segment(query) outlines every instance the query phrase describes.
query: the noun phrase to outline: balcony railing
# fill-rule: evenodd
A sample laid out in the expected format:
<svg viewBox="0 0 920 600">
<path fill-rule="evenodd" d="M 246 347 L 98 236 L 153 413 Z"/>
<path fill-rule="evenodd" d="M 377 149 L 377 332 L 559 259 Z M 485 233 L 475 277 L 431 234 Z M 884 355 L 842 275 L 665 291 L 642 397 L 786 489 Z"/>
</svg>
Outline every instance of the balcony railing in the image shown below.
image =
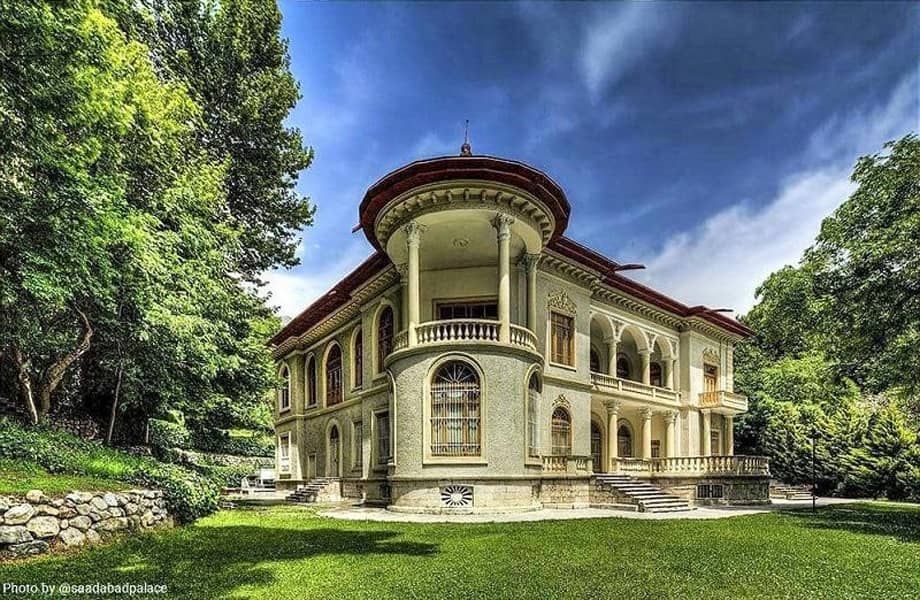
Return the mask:
<svg viewBox="0 0 920 600">
<path fill-rule="evenodd" d="M 703 392 L 699 394 L 699 400 L 700 408 L 707 408 L 726 411 L 726 412 L 739 413 L 748 411 L 748 402 L 745 396 L 731 392 L 720 390 L 718 391 Z"/>
<path fill-rule="evenodd" d="M 581 456 L 546 455 L 542 457 L 543 471 L 553 473 L 563 473 L 583 475 L 591 473 L 591 457 Z"/>
<path fill-rule="evenodd" d="M 471 342 L 500 343 L 500 321 L 477 319 L 450 319 L 425 322 L 416 326 L 416 337 L 418 345 L 426 345 L 448 343 L 466 343 Z M 536 335 L 526 328 L 512 323 L 510 329 L 510 344 L 528 349 L 535 352 L 537 347 Z M 408 331 L 404 330 L 396 335 L 394 342 L 394 352 L 408 347 Z"/>
<path fill-rule="evenodd" d="M 676 475 L 698 476 L 711 475 L 730 475 L 769 476 L 769 458 L 760 456 L 698 456 L 642 459 L 638 458 L 622 458 L 614 459 L 613 471 L 641 476 Z"/>
<path fill-rule="evenodd" d="M 678 391 L 634 381 L 620 378 L 597 372 L 591 372 L 592 383 L 600 389 L 608 391 L 625 393 L 649 399 L 673 403 L 678 403 L 680 396 Z"/>
</svg>

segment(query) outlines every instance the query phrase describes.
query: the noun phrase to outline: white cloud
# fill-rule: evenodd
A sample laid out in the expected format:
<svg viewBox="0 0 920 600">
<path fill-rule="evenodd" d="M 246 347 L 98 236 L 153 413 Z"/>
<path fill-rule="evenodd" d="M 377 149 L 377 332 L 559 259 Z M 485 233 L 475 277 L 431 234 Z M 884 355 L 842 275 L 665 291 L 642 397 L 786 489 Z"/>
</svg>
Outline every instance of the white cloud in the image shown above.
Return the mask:
<svg viewBox="0 0 920 600">
<path fill-rule="evenodd" d="M 580 66 L 585 85 L 593 97 L 597 97 L 605 87 L 614 84 L 639 62 L 651 48 L 667 46 L 676 39 L 676 29 L 671 27 L 677 8 L 648 3 L 628 3 L 605 8 L 605 13 L 590 21 L 583 38 L 580 56 Z"/>
<path fill-rule="evenodd" d="M 776 195 L 771 201 L 759 208 L 740 202 L 712 216 L 691 231 L 682 233 L 668 240 L 658 253 L 644 260 L 648 269 L 637 276 L 659 289 L 687 303 L 733 308 L 740 314 L 753 307 L 756 287 L 772 272 L 788 264 L 797 264 L 803 251 L 811 245 L 823 219 L 835 210 L 853 191 L 854 185 L 848 178 L 857 156 L 879 151 L 883 143 L 917 129 L 920 106 L 916 74 L 911 74 L 893 91 L 887 103 L 874 109 L 833 116 L 810 137 L 801 162 L 810 165 L 782 182 Z"/>
</svg>

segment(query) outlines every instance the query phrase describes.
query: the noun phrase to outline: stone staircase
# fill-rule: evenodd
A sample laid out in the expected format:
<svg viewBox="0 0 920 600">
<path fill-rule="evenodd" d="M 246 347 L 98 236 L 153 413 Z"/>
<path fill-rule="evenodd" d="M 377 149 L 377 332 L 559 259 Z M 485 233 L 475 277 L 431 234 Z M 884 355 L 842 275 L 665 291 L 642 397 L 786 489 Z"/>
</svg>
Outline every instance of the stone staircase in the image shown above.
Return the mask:
<svg viewBox="0 0 920 600">
<path fill-rule="evenodd" d="M 792 485 L 779 482 L 771 482 L 770 487 L 770 497 L 774 498 L 790 500 L 812 500 L 811 487 L 804 485 Z"/>
<path fill-rule="evenodd" d="M 291 503 L 312 503 L 338 500 L 340 496 L 340 478 L 320 477 L 311 480 L 305 485 L 299 488 L 285 498 L 285 501 Z"/>
<path fill-rule="evenodd" d="M 594 484 L 598 491 L 612 492 L 616 499 L 615 505 L 620 506 L 624 505 L 635 506 L 636 511 L 654 513 L 688 511 L 695 509 L 688 502 L 677 496 L 665 492 L 652 484 L 640 481 L 633 477 L 621 474 L 597 474 Z"/>
</svg>

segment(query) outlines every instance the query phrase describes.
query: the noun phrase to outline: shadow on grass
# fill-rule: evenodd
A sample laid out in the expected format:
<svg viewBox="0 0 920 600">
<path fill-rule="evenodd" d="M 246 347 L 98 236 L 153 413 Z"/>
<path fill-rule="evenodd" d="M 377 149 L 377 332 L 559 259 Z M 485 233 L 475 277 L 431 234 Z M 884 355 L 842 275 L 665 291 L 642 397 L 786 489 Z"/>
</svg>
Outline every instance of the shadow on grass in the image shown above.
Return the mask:
<svg viewBox="0 0 920 600">
<path fill-rule="evenodd" d="M 318 556 L 377 555 L 430 556 L 438 552 L 434 544 L 391 540 L 400 533 L 389 531 L 360 531 L 324 528 L 318 529 L 292 529 L 239 525 L 241 526 L 191 527 L 124 539 L 93 551 L 0 566 L 0 581 L 18 583 L 101 582 L 167 584 L 169 597 L 194 598 L 219 598 L 228 596 L 243 586 L 266 586 L 276 582 L 280 568 L 274 561 L 303 561 Z M 303 576 L 309 578 L 311 565 L 303 562 Z"/>
<path fill-rule="evenodd" d="M 823 507 L 813 513 L 810 509 L 801 509 L 782 511 L 784 515 L 797 519 L 806 527 L 818 529 L 838 529 L 856 533 L 894 537 L 905 542 L 920 543 L 920 509 L 915 505 L 906 505 L 902 507 L 891 504 L 876 504 L 860 503 Z"/>
</svg>

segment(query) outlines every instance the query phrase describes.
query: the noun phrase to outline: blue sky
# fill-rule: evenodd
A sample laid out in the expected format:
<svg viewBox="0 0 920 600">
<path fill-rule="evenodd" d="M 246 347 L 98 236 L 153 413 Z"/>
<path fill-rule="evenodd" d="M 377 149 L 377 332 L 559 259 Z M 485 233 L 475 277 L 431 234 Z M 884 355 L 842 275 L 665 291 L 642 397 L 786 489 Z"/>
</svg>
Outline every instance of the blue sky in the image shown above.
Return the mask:
<svg viewBox="0 0 920 600">
<path fill-rule="evenodd" d="M 473 152 L 522 160 L 547 172 L 565 188 L 573 209 L 567 235 L 619 261 L 648 265 L 634 276 L 687 303 L 727 306 L 743 312 L 753 304 L 755 287 L 774 269 L 795 262 L 814 237 L 821 222 L 853 191 L 848 175 L 857 156 L 879 151 L 884 142 L 920 129 L 920 5 L 871 3 L 710 3 L 574 4 L 314 3 L 281 0 L 284 36 L 289 38 L 293 72 L 304 96 L 289 118 L 316 150 L 315 162 L 302 176 L 298 187 L 318 206 L 315 225 L 304 230 L 299 268 L 265 274 L 272 301 L 283 315 L 294 316 L 372 252 L 362 233 L 351 233 L 363 193 L 377 178 L 413 159 L 458 153 L 465 119 L 470 119 Z"/>
</svg>

